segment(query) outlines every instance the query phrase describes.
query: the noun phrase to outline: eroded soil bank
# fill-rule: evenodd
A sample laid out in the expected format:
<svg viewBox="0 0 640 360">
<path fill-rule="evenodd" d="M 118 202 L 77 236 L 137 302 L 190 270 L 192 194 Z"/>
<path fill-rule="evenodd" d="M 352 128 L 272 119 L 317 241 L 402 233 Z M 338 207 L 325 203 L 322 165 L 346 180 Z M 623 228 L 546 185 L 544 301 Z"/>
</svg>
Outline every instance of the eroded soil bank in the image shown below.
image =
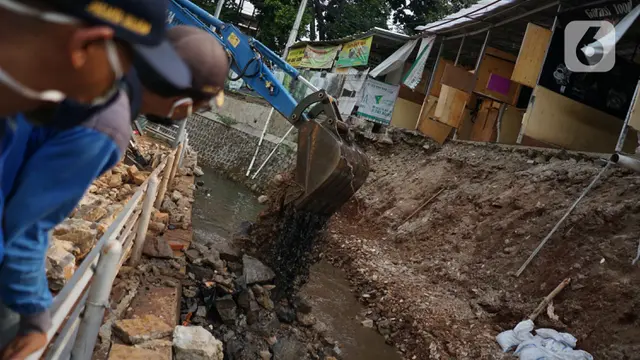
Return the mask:
<svg viewBox="0 0 640 360">
<path fill-rule="evenodd" d="M 364 144 L 372 160 L 372 174 L 355 197 L 330 223 L 325 255 L 335 264 L 346 271 L 376 328 L 409 359 L 505 359 L 494 339 L 500 331 L 510 329 L 532 312 L 538 303 L 567 276 L 573 281 L 553 302 L 558 321 L 551 320 L 544 312 L 536 321 L 537 325 L 569 332 L 578 337 L 578 347 L 590 352 L 598 359 L 638 359 L 640 271 L 632 264 L 640 236 L 640 176 L 619 168 L 608 169 L 600 182 L 569 217 L 520 277 L 513 275 L 603 166 L 592 158 L 573 154 L 460 143 L 451 143 L 440 148 L 410 135 L 395 133 L 394 145 Z M 438 197 L 405 222 L 406 218 L 440 190 Z"/>
</svg>

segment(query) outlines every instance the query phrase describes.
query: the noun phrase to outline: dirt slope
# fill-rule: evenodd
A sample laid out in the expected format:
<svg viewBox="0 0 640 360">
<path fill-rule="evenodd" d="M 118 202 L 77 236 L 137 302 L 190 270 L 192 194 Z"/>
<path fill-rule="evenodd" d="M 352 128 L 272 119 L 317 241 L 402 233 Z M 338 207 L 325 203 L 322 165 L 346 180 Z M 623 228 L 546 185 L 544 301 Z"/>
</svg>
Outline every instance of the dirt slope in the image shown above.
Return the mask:
<svg viewBox="0 0 640 360">
<path fill-rule="evenodd" d="M 579 206 L 519 278 L 513 274 L 602 167 L 589 158 L 577 155 L 544 153 L 531 150 L 511 150 L 490 145 L 450 144 L 440 149 L 422 147 L 422 141 L 402 136 L 412 145 L 396 137 L 396 146 L 367 145 L 373 168 L 370 178 L 351 203 L 335 216 L 329 228 L 328 257 L 348 271 L 362 301 L 369 305 L 368 317 L 374 320 L 378 329 L 410 359 L 499 359 L 504 357 L 494 340 L 496 333 L 513 327 L 533 310 L 541 299 L 567 276 L 574 282 L 553 301 L 558 322 L 542 313 L 536 324 L 570 332 L 577 337 L 579 348 L 589 351 L 598 359 L 639 359 L 640 271 L 631 265 L 640 237 L 640 177 L 619 168 L 609 169 L 601 182 Z M 443 188 L 443 193 L 403 225 L 403 220 L 429 198 Z"/>
</svg>

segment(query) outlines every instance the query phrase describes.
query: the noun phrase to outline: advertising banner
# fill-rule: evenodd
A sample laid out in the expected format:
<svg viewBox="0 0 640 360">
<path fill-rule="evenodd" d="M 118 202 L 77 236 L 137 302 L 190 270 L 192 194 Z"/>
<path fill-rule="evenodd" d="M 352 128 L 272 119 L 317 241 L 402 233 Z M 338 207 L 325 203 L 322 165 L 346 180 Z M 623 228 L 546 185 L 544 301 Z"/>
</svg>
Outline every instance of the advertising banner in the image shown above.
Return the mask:
<svg viewBox="0 0 640 360">
<path fill-rule="evenodd" d="M 391 121 L 396 99 L 399 91 L 399 85 L 392 85 L 371 79 L 367 79 L 364 85 L 362 99 L 359 105 L 357 115 L 377 123 L 385 125 L 389 125 Z"/>
<path fill-rule="evenodd" d="M 334 60 L 340 48 L 340 46 L 321 47 L 323 48 L 308 46 L 304 49 L 304 56 L 299 65 L 300 68 L 321 69 L 329 69 L 333 67 Z"/>
<path fill-rule="evenodd" d="M 373 37 L 371 36 L 366 38 L 354 40 L 343 45 L 342 49 L 336 62 L 336 68 L 359 66 L 365 65 L 368 63 Z"/>
<path fill-rule="evenodd" d="M 298 48 L 294 48 L 290 49 L 287 55 L 286 62 L 290 64 L 291 66 L 295 67 L 299 67 L 304 57 L 305 53 L 305 47 L 302 47 Z"/>
<path fill-rule="evenodd" d="M 428 58 L 435 41 L 435 36 L 428 37 L 422 38 L 421 43 L 419 49 L 418 56 L 416 60 L 412 65 L 409 71 L 405 76 L 403 82 L 406 86 L 413 90 L 414 90 L 420 82 L 422 78 L 423 72 Z"/>
</svg>

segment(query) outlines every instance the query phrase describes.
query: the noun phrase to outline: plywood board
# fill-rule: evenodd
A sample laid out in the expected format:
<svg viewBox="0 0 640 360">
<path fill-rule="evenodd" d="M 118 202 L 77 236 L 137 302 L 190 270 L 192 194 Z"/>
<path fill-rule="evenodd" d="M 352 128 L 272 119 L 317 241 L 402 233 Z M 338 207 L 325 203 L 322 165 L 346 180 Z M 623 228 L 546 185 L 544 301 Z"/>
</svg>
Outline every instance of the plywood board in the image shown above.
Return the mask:
<svg viewBox="0 0 640 360">
<path fill-rule="evenodd" d="M 629 121 L 629 126 L 630 126 L 637 131 L 640 131 L 640 90 L 636 95 L 636 97 L 634 105 L 632 109 L 631 108 L 631 113 Z"/>
<path fill-rule="evenodd" d="M 394 108 L 391 121 L 391 125 L 395 127 L 413 130 L 415 129 L 419 116 L 421 108 L 421 105 L 411 101 L 401 98 L 397 98 Z"/>
<path fill-rule="evenodd" d="M 450 87 L 469 93 L 473 91 L 476 82 L 475 75 L 469 72 L 464 68 L 459 66 L 455 66 L 451 64 L 446 64 L 445 70 L 442 76 L 441 83 Z"/>
<path fill-rule="evenodd" d="M 436 97 L 440 97 L 441 85 L 441 80 L 445 70 L 446 65 L 449 64 L 453 65 L 452 61 L 444 59 L 445 58 L 440 58 L 435 72 L 433 85 L 431 90 L 429 94 Z"/>
<path fill-rule="evenodd" d="M 453 128 L 450 126 L 431 119 L 434 115 L 436 106 L 439 99 L 431 95 L 425 102 L 422 107 L 418 129 L 421 133 L 437 142 L 441 144 L 447 139 Z"/>
<path fill-rule="evenodd" d="M 485 51 L 485 55 L 486 54 L 512 62 L 516 62 L 517 58 L 517 56 L 513 54 L 497 49 L 491 47 L 487 47 Z"/>
<path fill-rule="evenodd" d="M 525 34 L 511 79 L 513 81 L 534 88 L 536 84 L 539 75 L 544 61 L 545 54 L 550 42 L 552 31 L 543 27 L 530 23 L 529 22 Z"/>
<path fill-rule="evenodd" d="M 558 94 L 538 85 L 534 90 L 532 100 L 523 120 L 524 135 L 539 141 L 570 150 L 610 153 L 614 150 L 623 122 L 615 117 Z M 632 153 L 637 145 L 637 138 L 635 132 L 629 132 L 623 150 Z"/>
<path fill-rule="evenodd" d="M 496 135 L 494 134 L 496 130 L 495 128 L 498 116 L 499 110 L 491 106 L 480 110 L 477 115 L 476 120 L 472 129 L 471 136 L 470 140 L 475 141 L 481 141 L 486 142 L 494 140 Z"/>
<path fill-rule="evenodd" d="M 500 76 L 504 78 L 511 79 L 512 74 L 515 64 L 512 62 L 496 57 L 489 54 L 485 54 L 482 59 L 477 75 L 477 83 L 476 81 L 474 92 L 487 96 L 493 99 L 511 104 L 515 102 L 518 91 L 520 85 L 516 83 L 512 82 L 508 94 L 503 94 L 499 92 L 489 90 L 487 87 L 489 83 L 489 79 L 492 74 Z"/>
<path fill-rule="evenodd" d="M 500 122 L 500 138 L 496 140 L 500 143 L 505 144 L 516 144 L 525 111 L 523 109 L 519 109 L 514 106 L 507 106 L 507 107 L 503 114 L 502 118 Z"/>
<path fill-rule="evenodd" d="M 463 91 L 450 87 L 446 85 L 442 85 L 441 95 L 435 110 L 434 116 L 436 120 L 458 129 L 462 120 L 467 102 L 469 101 L 470 95 Z"/>
</svg>

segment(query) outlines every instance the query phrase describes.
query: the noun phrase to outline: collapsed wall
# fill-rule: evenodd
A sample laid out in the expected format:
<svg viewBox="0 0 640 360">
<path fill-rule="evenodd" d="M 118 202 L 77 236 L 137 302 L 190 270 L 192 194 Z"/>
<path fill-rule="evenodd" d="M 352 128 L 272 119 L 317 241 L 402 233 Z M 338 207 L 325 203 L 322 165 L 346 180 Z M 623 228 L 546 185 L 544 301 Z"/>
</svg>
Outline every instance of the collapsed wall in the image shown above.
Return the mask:
<svg viewBox="0 0 640 360">
<path fill-rule="evenodd" d="M 550 313 L 539 316 L 535 324 L 573 333 L 578 339 L 578 347 L 588 351 L 597 358 L 618 359 L 635 357 L 636 340 L 639 335 L 637 305 L 640 295 L 637 285 L 640 274 L 630 262 L 635 256 L 640 230 L 640 176 L 620 168 L 612 168 L 569 217 L 520 277 L 513 274 L 601 169 L 597 159 L 567 152 L 503 147 L 489 144 L 448 143 L 441 148 L 421 138 L 403 133 L 393 133 L 393 146 L 368 142 L 363 144 L 372 161 L 372 170 L 366 184 L 330 223 L 326 253 L 335 264 L 347 270 L 360 299 L 369 309 L 365 315 L 375 323 L 374 327 L 410 359 L 442 358 L 495 359 L 503 356 L 494 339 L 500 331 L 510 329 L 532 312 L 538 303 L 567 276 L 573 281 L 554 301 Z M 424 205 L 436 193 L 437 198 Z"/>
</svg>

